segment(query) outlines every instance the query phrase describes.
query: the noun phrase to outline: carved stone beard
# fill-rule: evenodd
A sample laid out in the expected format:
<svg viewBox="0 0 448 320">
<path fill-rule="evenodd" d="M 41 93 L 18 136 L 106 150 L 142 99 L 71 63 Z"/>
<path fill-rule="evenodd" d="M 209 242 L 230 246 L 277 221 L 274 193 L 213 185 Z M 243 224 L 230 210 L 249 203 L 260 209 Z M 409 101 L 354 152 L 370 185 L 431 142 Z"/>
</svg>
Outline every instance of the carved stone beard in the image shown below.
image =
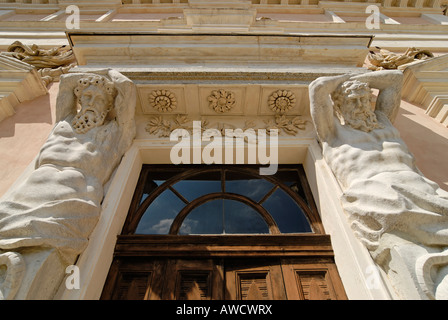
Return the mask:
<svg viewBox="0 0 448 320">
<path fill-rule="evenodd" d="M 342 125 L 346 124 L 350 126 L 354 129 L 360 130 L 365 132 L 369 132 L 375 129 L 384 127 L 380 124 L 379 124 L 375 113 L 368 106 L 364 106 L 362 110 L 356 109 L 352 110 L 349 112 L 344 113 L 340 115 L 340 119 L 342 117 L 343 121 L 341 121 Z"/>
<path fill-rule="evenodd" d="M 81 134 L 85 133 L 95 127 L 101 126 L 104 122 L 107 115 L 107 111 L 100 112 L 94 108 L 84 108 L 77 114 L 72 122 L 72 125 L 76 133 Z"/>
<path fill-rule="evenodd" d="M 340 85 L 331 95 L 334 105 L 334 111 L 339 120 L 342 125 L 348 125 L 354 129 L 369 132 L 377 128 L 384 128 L 378 121 L 376 115 L 371 107 L 371 90 L 367 83 L 364 83 L 357 80 L 352 81 L 347 81 Z"/>
</svg>

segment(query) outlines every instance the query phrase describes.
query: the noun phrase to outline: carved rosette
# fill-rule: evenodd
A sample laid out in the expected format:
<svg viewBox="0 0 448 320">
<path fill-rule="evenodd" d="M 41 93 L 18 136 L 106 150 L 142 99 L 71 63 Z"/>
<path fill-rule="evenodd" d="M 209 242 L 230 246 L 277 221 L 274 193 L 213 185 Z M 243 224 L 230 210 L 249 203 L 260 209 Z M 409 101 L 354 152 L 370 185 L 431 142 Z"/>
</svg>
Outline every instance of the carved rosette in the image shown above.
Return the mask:
<svg viewBox="0 0 448 320">
<path fill-rule="evenodd" d="M 295 96 L 291 91 L 287 90 L 277 90 L 270 95 L 268 99 L 268 104 L 271 110 L 277 113 L 281 114 L 285 113 L 289 110 L 295 106 L 296 100 Z"/>
<path fill-rule="evenodd" d="M 177 100 L 175 96 L 171 91 L 167 90 L 155 90 L 149 94 L 149 102 L 151 106 L 155 109 L 160 112 L 170 112 L 176 109 L 177 107 Z"/>
<path fill-rule="evenodd" d="M 218 113 L 224 113 L 229 111 L 234 107 L 235 103 L 235 95 L 233 92 L 220 89 L 222 90 L 214 90 L 208 98 L 209 103 L 209 107 Z"/>
</svg>

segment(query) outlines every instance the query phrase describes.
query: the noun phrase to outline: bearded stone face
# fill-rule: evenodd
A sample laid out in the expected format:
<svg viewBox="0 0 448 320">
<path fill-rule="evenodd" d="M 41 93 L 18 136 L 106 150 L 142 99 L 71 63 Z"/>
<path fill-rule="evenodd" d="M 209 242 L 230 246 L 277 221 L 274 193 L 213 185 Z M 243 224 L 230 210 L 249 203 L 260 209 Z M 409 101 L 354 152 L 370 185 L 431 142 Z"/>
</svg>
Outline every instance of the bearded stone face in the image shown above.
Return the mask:
<svg viewBox="0 0 448 320">
<path fill-rule="evenodd" d="M 94 76 L 86 79 L 81 79 L 78 86 L 75 90 L 75 93 L 78 98 L 78 102 L 81 108 L 71 124 L 77 133 L 85 133 L 95 127 L 102 126 L 107 116 L 113 105 L 114 91 L 113 84 L 109 83 L 105 78 L 98 76 Z"/>
<path fill-rule="evenodd" d="M 371 106 L 371 98 L 372 94 L 370 89 L 367 84 L 354 80 L 356 81 L 348 81 L 343 83 L 332 96 L 335 110 L 337 116 L 343 125 L 348 125 L 355 129 L 357 129 L 365 132 L 369 132 L 374 129 L 381 127 Z"/>
</svg>

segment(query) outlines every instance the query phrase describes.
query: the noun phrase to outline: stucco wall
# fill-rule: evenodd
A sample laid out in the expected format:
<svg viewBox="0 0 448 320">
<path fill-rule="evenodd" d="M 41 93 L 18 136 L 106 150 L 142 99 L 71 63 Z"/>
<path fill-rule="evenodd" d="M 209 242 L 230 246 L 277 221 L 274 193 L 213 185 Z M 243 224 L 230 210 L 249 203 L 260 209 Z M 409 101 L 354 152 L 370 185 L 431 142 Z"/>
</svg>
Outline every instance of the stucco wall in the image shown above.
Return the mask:
<svg viewBox="0 0 448 320">
<path fill-rule="evenodd" d="M 408 146 L 409 150 L 413 153 L 416 159 L 416 165 L 426 177 L 438 183 L 443 189 L 448 191 L 448 167 L 447 163 L 448 155 L 448 128 L 438 122 L 432 118 L 425 114 L 425 110 L 406 101 L 402 101 L 400 111 L 394 124 L 400 132 L 402 138 Z"/>
<path fill-rule="evenodd" d="M 49 93 L 39 97 L 32 101 L 24 102 L 16 107 L 16 113 L 12 116 L 3 120 L 0 124 L 0 192 L 0 196 L 2 196 L 33 160 L 48 136 L 54 124 L 56 99 L 58 91 L 58 83 L 49 84 Z"/>
</svg>

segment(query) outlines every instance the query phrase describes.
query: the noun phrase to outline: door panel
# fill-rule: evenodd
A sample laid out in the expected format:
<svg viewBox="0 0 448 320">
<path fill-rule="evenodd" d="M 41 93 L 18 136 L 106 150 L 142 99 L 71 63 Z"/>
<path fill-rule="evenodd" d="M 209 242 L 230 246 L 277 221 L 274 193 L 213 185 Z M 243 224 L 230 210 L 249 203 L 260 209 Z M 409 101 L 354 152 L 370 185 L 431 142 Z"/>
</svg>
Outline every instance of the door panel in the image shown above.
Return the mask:
<svg viewBox="0 0 448 320">
<path fill-rule="evenodd" d="M 135 259 L 123 258 L 114 262 L 103 292 L 102 299 L 135 300 L 160 300 L 294 300 L 343 300 L 347 298 L 336 268 L 332 261 L 311 259 L 248 259 L 244 260 L 226 259 L 157 259 L 145 258 Z"/>
<path fill-rule="evenodd" d="M 164 277 L 165 281 L 163 288 L 163 300 L 223 300 L 223 283 L 224 283 L 222 270 L 222 266 L 219 261 L 210 259 L 200 260 L 170 259 L 167 263 L 166 273 Z"/>
<path fill-rule="evenodd" d="M 231 300 L 282 300 L 286 299 L 281 268 L 277 260 L 265 260 L 263 261 L 257 260 L 249 263 L 247 261 L 243 262 L 233 261 L 226 262 L 225 268 L 226 282 L 226 299 Z"/>
<path fill-rule="evenodd" d="M 285 282 L 285 288 L 287 293 L 288 299 L 301 300 L 346 300 L 347 298 L 334 263 L 328 262 L 323 262 L 317 263 L 313 262 L 301 261 L 297 259 L 284 259 L 282 262 L 282 270 Z"/>
<path fill-rule="evenodd" d="M 161 299 L 162 287 L 164 283 L 163 278 L 165 274 L 166 261 L 155 259 L 131 259 L 119 259 L 114 261 L 108 276 L 101 299 L 124 300 L 157 300 Z"/>
<path fill-rule="evenodd" d="M 119 236 L 115 250 L 115 256 L 103 289 L 102 299 L 199 300 L 228 300 L 298 299 L 302 300 L 327 299 L 347 299 L 335 263 L 329 235 L 291 235 L 247 236 L 226 236 Z"/>
</svg>

